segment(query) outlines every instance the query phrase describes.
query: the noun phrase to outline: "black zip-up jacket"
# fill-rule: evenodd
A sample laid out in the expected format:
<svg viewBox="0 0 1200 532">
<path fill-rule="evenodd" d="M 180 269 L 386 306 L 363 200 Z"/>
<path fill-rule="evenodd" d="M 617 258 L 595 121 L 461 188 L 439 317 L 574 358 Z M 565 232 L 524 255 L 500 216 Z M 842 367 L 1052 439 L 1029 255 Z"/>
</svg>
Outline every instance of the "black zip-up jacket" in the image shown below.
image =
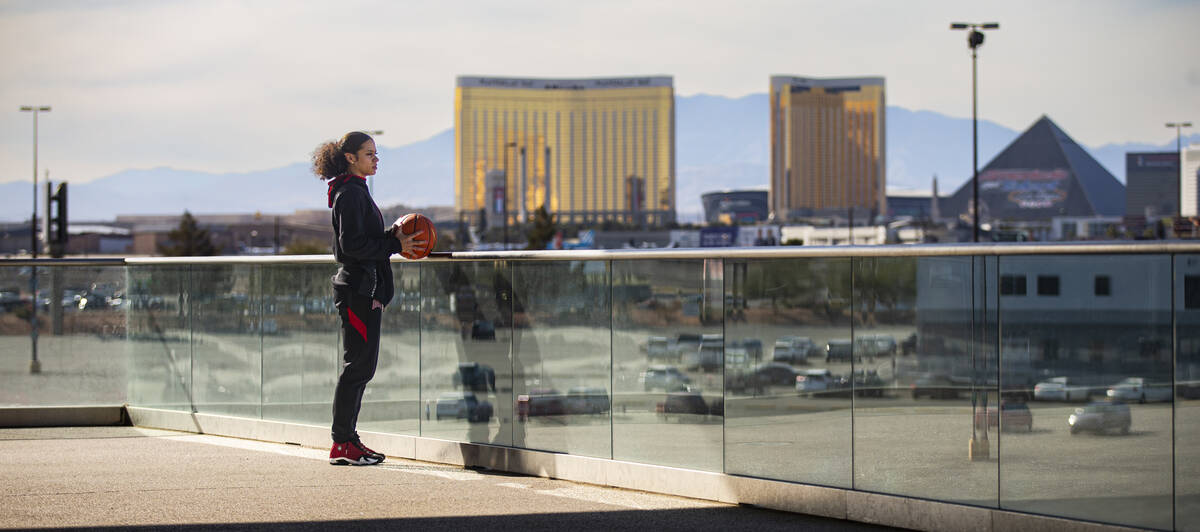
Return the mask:
<svg viewBox="0 0 1200 532">
<path fill-rule="evenodd" d="M 332 279 L 334 287 L 349 287 L 359 294 L 373 299 L 387 306 L 394 295 L 394 285 L 389 256 L 402 250 L 399 240 L 388 234 L 380 211 L 370 195 L 365 178 L 353 175 L 343 175 L 329 180 L 328 203 L 332 210 L 332 222 L 334 233 L 333 247 L 334 257 L 341 266 Z"/>
</svg>

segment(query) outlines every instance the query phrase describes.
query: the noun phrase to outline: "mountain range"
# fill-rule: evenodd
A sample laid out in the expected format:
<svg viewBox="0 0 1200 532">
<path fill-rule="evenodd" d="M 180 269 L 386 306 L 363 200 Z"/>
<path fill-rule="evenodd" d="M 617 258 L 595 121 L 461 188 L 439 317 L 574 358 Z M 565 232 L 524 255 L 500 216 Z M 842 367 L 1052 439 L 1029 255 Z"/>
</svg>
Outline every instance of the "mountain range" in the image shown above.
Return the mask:
<svg viewBox="0 0 1200 532">
<path fill-rule="evenodd" d="M 185 209 L 195 214 L 254 213 L 288 214 L 296 210 L 325 208 L 325 187 L 309 172 L 309 162 L 299 162 L 282 167 L 251 172 L 211 173 L 168 168 L 134 169 L 70 186 L 70 218 L 74 221 L 112 221 L 117 215 L 182 213 Z M 765 92 L 738 98 L 704 95 L 676 97 L 676 136 L 677 208 L 681 221 L 699 221 L 701 211 L 700 194 L 714 190 L 767 187 L 769 182 L 768 101 Z M 887 190 L 931 190 L 933 176 L 938 177 L 940 195 L 948 195 L 968 180 L 971 173 L 971 120 L 889 105 L 886 117 Z M 374 195 L 381 206 L 400 204 L 415 207 L 453 204 L 454 130 L 449 128 L 425 140 L 398 147 L 380 147 L 381 169 L 374 179 Z M 1174 141 L 1163 144 L 1127 143 L 1085 148 L 1120 181 L 1124 182 L 1124 154 L 1131 151 L 1175 151 Z M 0 183 L 0 221 L 17 222 L 29 215 L 29 181 Z M 1021 133 L 986 120 L 979 121 L 979 163 L 981 168 Z M 1192 143 L 1200 142 L 1200 133 L 1187 138 Z M 1058 124 L 1070 135 L 1070 124 Z"/>
</svg>

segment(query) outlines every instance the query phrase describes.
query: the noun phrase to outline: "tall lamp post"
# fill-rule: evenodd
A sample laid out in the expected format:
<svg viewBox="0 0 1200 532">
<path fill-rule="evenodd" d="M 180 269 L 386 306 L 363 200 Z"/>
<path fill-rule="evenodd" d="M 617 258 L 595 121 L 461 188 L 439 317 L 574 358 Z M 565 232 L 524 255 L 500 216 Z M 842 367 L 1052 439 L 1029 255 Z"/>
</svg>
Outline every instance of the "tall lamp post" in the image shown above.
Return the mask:
<svg viewBox="0 0 1200 532">
<path fill-rule="evenodd" d="M 382 130 L 372 130 L 370 131 L 366 131 L 367 134 L 373 137 L 380 136 L 385 132 Z M 369 179 L 369 192 L 374 198 L 374 193 L 373 182 L 374 176 L 372 175 Z M 378 145 L 377 148 L 378 151 Z"/>
<path fill-rule="evenodd" d="M 955 22 L 950 25 L 950 30 L 968 30 L 968 45 L 971 51 L 972 65 L 972 102 L 973 156 L 973 177 L 972 181 L 973 193 L 973 242 L 979 242 L 980 232 L 980 212 L 978 174 L 977 109 L 977 48 L 984 43 L 984 34 L 979 30 L 990 30 L 999 29 L 999 23 L 969 23 Z"/>
<path fill-rule="evenodd" d="M 38 251 L 37 212 L 37 172 L 38 168 L 37 159 L 37 121 L 39 112 L 51 112 L 51 106 L 46 105 L 42 106 L 20 106 L 20 112 L 30 112 L 33 116 L 33 209 L 31 219 L 31 256 L 36 259 Z M 40 363 L 37 358 L 38 332 L 37 318 L 36 314 L 38 305 L 37 290 L 38 285 L 37 278 L 37 268 L 35 264 L 31 269 L 30 283 L 31 297 L 31 353 L 30 374 L 40 374 Z"/>
<path fill-rule="evenodd" d="M 1183 170 L 1183 164 L 1181 138 L 1181 132 L 1182 128 L 1188 128 L 1192 127 L 1192 122 L 1169 122 L 1164 125 L 1169 128 L 1175 128 L 1177 132 L 1177 154 L 1179 169 L 1178 184 L 1177 182 L 1178 190 L 1176 218 L 1182 218 Z"/>
</svg>

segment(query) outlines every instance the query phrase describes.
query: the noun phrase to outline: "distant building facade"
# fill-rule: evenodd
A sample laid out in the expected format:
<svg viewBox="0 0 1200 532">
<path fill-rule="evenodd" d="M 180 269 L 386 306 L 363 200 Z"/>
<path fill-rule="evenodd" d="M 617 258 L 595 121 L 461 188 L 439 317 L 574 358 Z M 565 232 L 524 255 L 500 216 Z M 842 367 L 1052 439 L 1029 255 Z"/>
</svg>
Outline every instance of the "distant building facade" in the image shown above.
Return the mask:
<svg viewBox="0 0 1200 532">
<path fill-rule="evenodd" d="M 750 223 L 758 223 L 766 220 L 769 213 L 769 195 L 767 190 L 728 190 L 705 193 L 701 197 L 707 223 L 722 223 L 727 224 Z"/>
<path fill-rule="evenodd" d="M 459 76 L 455 92 L 455 209 L 459 215 L 476 223 L 481 209 L 488 215 L 506 215 L 510 224 L 531 219 L 533 211 L 544 205 L 559 223 L 589 223 L 610 221 L 660 226 L 675 221 L 675 119 L 673 81 L 670 76 L 570 79 L 542 79 Z"/>
<path fill-rule="evenodd" d="M 1126 217 L 1144 217 L 1147 221 L 1163 217 L 1173 217 L 1178 211 L 1180 165 L 1178 153 L 1174 152 L 1132 152 L 1126 154 Z"/>
<path fill-rule="evenodd" d="M 1192 146 L 1184 149 L 1181 154 L 1182 158 L 1180 171 L 1181 191 L 1181 210 L 1183 216 L 1193 217 L 1200 216 L 1200 146 Z"/>
<path fill-rule="evenodd" d="M 887 212 L 886 202 L 885 117 L 886 113 L 885 80 L 880 77 L 822 79 L 777 75 L 770 78 L 770 143 L 771 159 L 770 206 L 777 222 L 802 217 L 844 215 L 851 206 L 869 216 Z"/>
<path fill-rule="evenodd" d="M 907 218 L 919 220 L 933 221 L 937 219 L 937 200 L 932 192 L 920 191 L 892 191 L 887 194 L 887 209 L 886 214 L 888 219 Z"/>
</svg>

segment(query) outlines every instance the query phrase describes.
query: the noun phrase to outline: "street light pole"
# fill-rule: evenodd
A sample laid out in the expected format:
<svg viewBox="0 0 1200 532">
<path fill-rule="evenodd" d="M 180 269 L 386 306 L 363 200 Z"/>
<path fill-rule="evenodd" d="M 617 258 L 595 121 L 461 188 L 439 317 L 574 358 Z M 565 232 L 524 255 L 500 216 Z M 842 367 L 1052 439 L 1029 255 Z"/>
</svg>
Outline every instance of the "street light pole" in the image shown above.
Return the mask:
<svg viewBox="0 0 1200 532">
<path fill-rule="evenodd" d="M 999 29 L 999 23 L 951 23 L 950 30 L 970 30 L 968 34 L 968 45 L 971 51 L 972 65 L 972 134 L 973 156 L 973 177 L 972 181 L 973 207 L 973 241 L 977 243 L 980 239 L 980 209 L 978 175 L 978 146 L 977 123 L 977 48 L 984 43 L 984 35 L 980 30 Z"/>
<path fill-rule="evenodd" d="M 1192 122 L 1169 122 L 1164 125 L 1169 128 L 1175 128 L 1177 132 L 1177 163 L 1179 167 L 1178 183 L 1177 184 L 1178 191 L 1176 217 L 1177 219 L 1182 218 L 1183 170 L 1183 164 L 1181 138 L 1181 132 L 1182 128 L 1188 128 L 1192 127 Z"/>
<path fill-rule="evenodd" d="M 30 112 L 33 116 L 33 209 L 31 217 L 31 256 L 36 260 L 38 251 L 37 212 L 37 172 L 38 168 L 37 155 L 37 120 L 39 112 L 51 112 L 51 106 L 46 105 L 42 106 L 20 106 L 20 112 Z M 40 374 L 41 365 L 37 358 L 38 335 L 37 312 L 38 301 L 37 294 L 38 287 L 37 274 L 37 267 L 35 264 L 31 269 L 30 281 L 31 301 L 31 353 L 30 374 Z"/>
</svg>

